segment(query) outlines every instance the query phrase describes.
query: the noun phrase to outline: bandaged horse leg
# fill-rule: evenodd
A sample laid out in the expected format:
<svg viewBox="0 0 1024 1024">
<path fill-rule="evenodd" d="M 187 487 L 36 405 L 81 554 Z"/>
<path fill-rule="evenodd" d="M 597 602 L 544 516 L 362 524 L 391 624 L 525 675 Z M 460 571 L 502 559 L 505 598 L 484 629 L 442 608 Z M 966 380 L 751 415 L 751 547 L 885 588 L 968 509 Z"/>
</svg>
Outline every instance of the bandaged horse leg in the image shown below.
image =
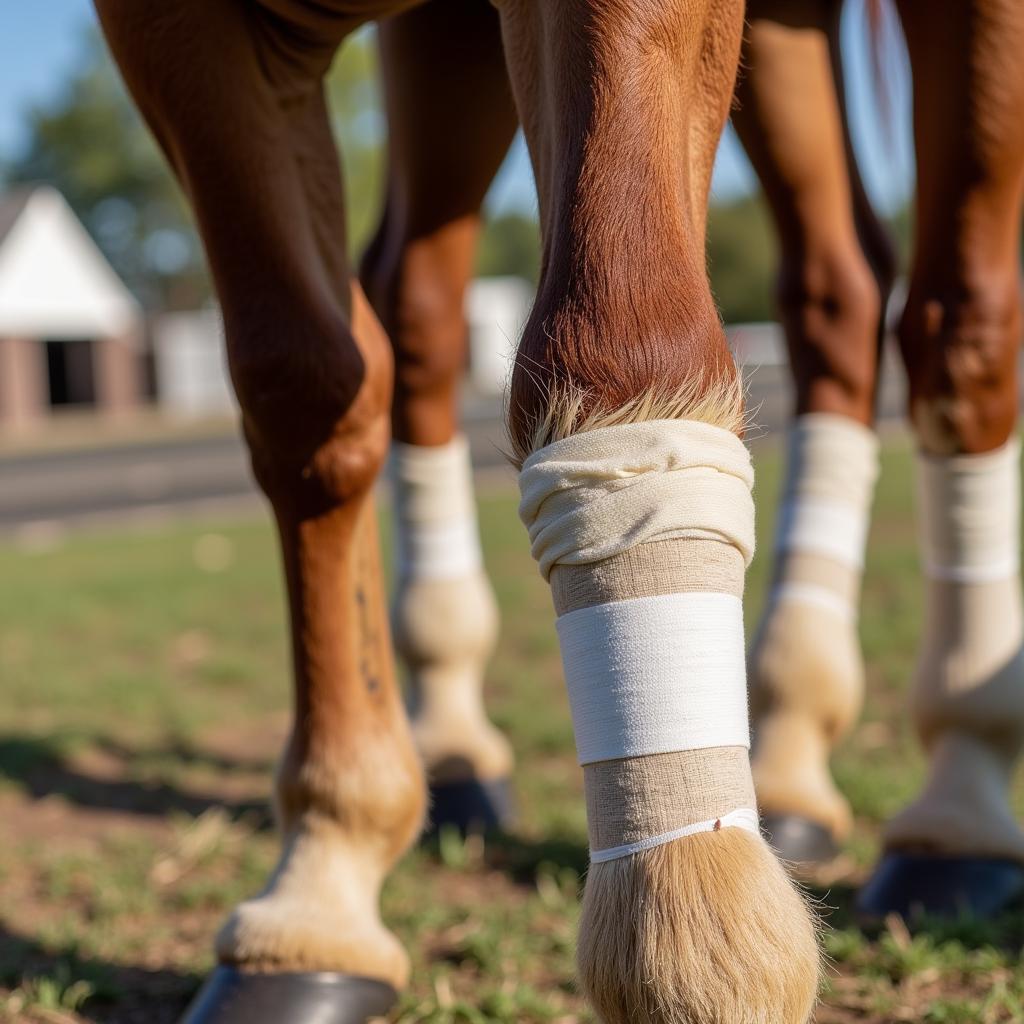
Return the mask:
<svg viewBox="0 0 1024 1024">
<path fill-rule="evenodd" d="M 1024 12 L 1015 6 L 978 0 L 936 19 L 925 5 L 901 4 L 915 82 L 915 123 L 919 180 L 914 266 L 899 336 L 910 382 L 910 414 L 918 442 L 918 508 L 926 610 L 912 701 L 914 721 L 928 757 L 928 778 L 920 795 L 888 824 L 884 858 L 860 897 L 862 911 L 875 916 L 895 911 L 912 918 L 916 912 L 994 914 L 1024 895 L 1024 836 L 1009 807 L 1009 781 L 1024 740 L 1024 638 L 1019 567 L 1020 505 L 1019 451 L 1014 432 L 1017 415 L 1017 365 L 1021 326 L 1018 261 L 1024 167 L 1024 69 L 1014 57 L 1024 48 Z"/>
<path fill-rule="evenodd" d="M 761 836 L 749 763 L 742 611 L 743 576 L 753 546 L 752 474 L 744 445 L 729 429 L 696 420 L 653 420 L 588 429 L 540 448 L 523 464 L 521 514 L 533 541 L 533 552 L 551 585 L 579 758 L 583 765 L 591 855 L 580 933 L 579 958 L 582 983 L 605 1021 L 803 1021 L 813 1004 L 815 947 L 805 910 Z"/>
<path fill-rule="evenodd" d="M 388 450 L 391 361 L 387 340 L 347 265 L 338 160 L 331 139 L 321 79 L 341 38 L 370 12 L 367 2 L 356 12 L 277 0 L 270 15 L 260 5 L 183 0 L 170 6 L 103 0 L 98 5 L 108 39 L 136 99 L 170 158 L 194 206 L 224 312 L 228 355 L 255 475 L 272 506 L 281 544 L 291 618 L 294 703 L 292 732 L 276 778 L 276 810 L 283 837 L 281 859 L 263 891 L 234 910 L 217 939 L 218 968 L 187 1018 L 190 1024 L 352 1023 L 385 1013 L 409 973 L 406 953 L 378 915 L 378 893 L 385 874 L 420 831 L 426 801 L 422 774 L 394 678 L 371 491 Z"/>
<path fill-rule="evenodd" d="M 781 501 L 775 551 L 775 573 L 767 604 L 750 656 L 752 709 L 755 723 L 753 771 L 765 827 L 778 851 L 787 859 L 810 861 L 826 860 L 851 827 L 848 803 L 835 788 L 827 762 L 836 743 L 857 720 L 863 696 L 864 674 L 857 628 L 857 609 L 870 502 L 877 470 L 877 439 L 870 429 L 845 417 L 811 412 L 795 419 L 791 427 L 786 480 Z"/>
<path fill-rule="evenodd" d="M 551 584 L 580 760 L 584 767 L 592 856 L 580 929 L 578 963 L 581 986 L 605 1024 L 803 1024 L 815 1000 L 818 962 L 812 918 L 758 829 L 749 765 L 741 601 L 744 561 L 751 553 L 753 518 L 750 461 L 738 436 L 742 408 L 736 377 L 703 268 L 705 206 L 714 150 L 729 104 L 742 24 L 742 5 L 729 3 L 572 3 L 501 3 L 510 70 L 539 185 L 544 259 L 538 298 L 518 351 L 509 401 L 509 437 L 521 471 L 521 512 L 542 571 Z"/>
<path fill-rule="evenodd" d="M 431 822 L 436 827 L 450 823 L 463 830 L 507 824 L 511 813 L 509 779 L 514 761 L 508 740 L 489 722 L 483 702 L 483 672 L 496 640 L 498 619 L 496 603 L 482 563 L 476 518 L 468 444 L 459 434 L 446 444 L 432 448 L 393 443 L 391 468 L 394 487 L 398 568 L 393 620 L 396 647 L 407 664 L 411 685 L 413 734 L 427 771 L 432 797 Z"/>
<path fill-rule="evenodd" d="M 871 429 L 883 306 L 892 280 L 892 257 L 883 232 L 868 204 L 846 133 L 838 38 L 840 2 L 752 0 L 733 121 L 762 183 L 779 236 L 782 257 L 776 298 L 786 335 L 795 390 L 795 418 L 790 428 L 788 472 L 781 496 L 773 581 L 749 660 L 754 732 L 753 770 L 764 826 L 775 848 L 790 862 L 820 862 L 830 859 L 851 826 L 850 808 L 833 783 L 828 762 L 836 742 L 859 716 L 863 689 L 863 669 L 856 623 L 863 550 L 875 474 L 876 442 Z"/>
<path fill-rule="evenodd" d="M 459 431 L 459 389 L 467 361 L 467 325 L 463 309 L 466 286 L 473 272 L 483 198 L 511 142 L 517 122 L 504 64 L 497 12 L 478 0 L 432 2 L 382 23 L 379 30 L 389 127 L 388 197 L 383 220 L 362 263 L 361 277 L 392 342 L 396 363 L 391 464 L 397 568 L 392 617 L 396 647 L 408 670 L 414 738 L 425 765 L 431 792 L 430 823 L 467 829 L 508 823 L 511 810 L 509 782 L 514 760 L 509 743 L 487 718 L 483 698 L 484 672 L 498 633 L 497 608 L 481 557 L 468 444 Z"/>
</svg>

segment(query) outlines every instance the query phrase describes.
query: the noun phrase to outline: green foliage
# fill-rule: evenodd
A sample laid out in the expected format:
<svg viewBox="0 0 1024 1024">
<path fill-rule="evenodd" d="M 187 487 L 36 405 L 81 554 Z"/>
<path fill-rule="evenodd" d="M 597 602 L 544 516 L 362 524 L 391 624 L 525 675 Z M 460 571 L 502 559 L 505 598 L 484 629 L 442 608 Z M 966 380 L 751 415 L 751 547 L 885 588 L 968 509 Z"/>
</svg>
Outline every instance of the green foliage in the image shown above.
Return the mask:
<svg viewBox="0 0 1024 1024">
<path fill-rule="evenodd" d="M 185 201 L 128 96 L 97 32 L 84 37 L 81 55 L 54 103 L 28 112 L 28 146 L 5 168 L 8 185 L 45 180 L 61 190 L 128 285 L 149 305 L 182 308 L 198 305 L 210 294 L 201 251 Z M 380 217 L 385 173 L 386 125 L 383 113 L 376 42 L 370 29 L 355 34 L 340 51 L 326 81 L 332 128 L 340 143 L 348 218 L 349 248 L 353 258 L 365 247 Z M 726 322 L 764 320 L 774 317 L 773 285 L 777 255 L 770 219 L 761 196 L 756 195 L 712 205 L 709 215 L 708 261 L 714 293 Z M 538 227 L 534 216 L 510 211 L 485 222 L 476 266 L 481 275 L 515 274 L 536 282 L 539 268 Z M 909 211 L 904 208 L 893 219 L 898 250 L 906 260 L 910 224 Z"/>
<path fill-rule="evenodd" d="M 130 99 L 97 31 L 83 38 L 80 56 L 52 104 L 27 111 L 28 144 L 3 170 L 7 187 L 44 181 L 59 188 L 126 283 L 151 308 L 191 308 L 204 302 L 211 294 L 202 251 L 185 199 Z M 340 144 L 348 220 L 349 249 L 353 262 L 366 245 L 380 217 L 385 179 L 386 130 L 378 72 L 377 47 L 372 29 L 357 32 L 341 49 L 325 82 L 332 129 Z M 535 281 L 539 262 L 536 224 L 534 219 L 513 213 L 500 216 L 486 225 L 481 246 L 480 274 L 516 274 Z"/>
<path fill-rule="evenodd" d="M 510 212 L 486 220 L 481 234 L 477 262 L 477 273 L 482 276 L 517 275 L 535 284 L 539 276 L 540 252 L 539 226 L 536 220 L 521 213 Z"/>
<path fill-rule="evenodd" d="M 335 59 L 326 82 L 326 89 L 333 131 L 339 143 L 345 192 L 349 252 L 354 261 L 363 251 L 378 223 L 382 209 L 385 172 L 386 127 L 379 77 L 378 51 L 372 30 L 364 29 L 347 40 Z"/>
<path fill-rule="evenodd" d="M 775 318 L 773 293 L 776 262 L 776 247 L 767 208 L 759 194 L 723 204 L 713 204 L 709 211 L 707 253 L 712 289 L 725 321 L 731 323 L 762 321 Z"/>
<path fill-rule="evenodd" d="M 200 251 L 184 201 L 161 156 L 133 106 L 97 32 L 93 31 L 83 39 L 81 56 L 52 105 L 28 111 L 28 147 L 5 168 L 8 185 L 46 181 L 60 190 L 128 285 L 147 303 L 192 305 L 205 293 Z"/>
</svg>

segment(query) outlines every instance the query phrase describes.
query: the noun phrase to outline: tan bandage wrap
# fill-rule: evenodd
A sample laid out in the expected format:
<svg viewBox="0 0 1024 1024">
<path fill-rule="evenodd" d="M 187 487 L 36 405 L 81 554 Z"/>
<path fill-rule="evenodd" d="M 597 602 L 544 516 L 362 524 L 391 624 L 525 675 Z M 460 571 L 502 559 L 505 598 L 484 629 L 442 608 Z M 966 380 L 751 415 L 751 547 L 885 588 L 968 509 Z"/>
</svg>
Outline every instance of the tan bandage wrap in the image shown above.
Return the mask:
<svg viewBox="0 0 1024 1024">
<path fill-rule="evenodd" d="M 534 554 L 550 584 L 560 624 L 588 609 L 615 614 L 635 607 L 656 611 L 692 608 L 697 619 L 710 609 L 708 632 L 687 633 L 688 622 L 675 623 L 684 642 L 669 695 L 680 721 L 666 731 L 649 721 L 642 690 L 628 691 L 625 707 L 611 708 L 612 717 L 626 722 L 621 734 L 634 756 L 590 760 L 585 753 L 596 741 L 580 736 L 580 702 L 615 701 L 620 682 L 635 673 L 642 680 L 664 681 L 664 632 L 674 633 L 671 621 L 651 633 L 651 651 L 643 651 L 643 623 L 636 627 L 642 653 L 612 635 L 594 634 L 593 654 L 600 666 L 594 693 L 574 694 L 570 686 L 584 775 L 592 860 L 614 859 L 698 831 L 735 826 L 757 831 L 756 807 L 749 767 L 741 632 L 724 632 L 733 651 L 687 650 L 685 643 L 715 642 L 715 608 L 740 604 L 745 564 L 753 551 L 752 473 L 746 449 L 734 434 L 705 424 L 687 421 L 657 421 L 607 428 L 581 434 L 542 449 L 523 465 L 521 514 L 533 540 Z M 723 688 L 744 693 L 741 706 L 717 719 L 714 705 L 687 730 L 684 720 L 702 696 L 714 698 L 717 673 L 724 673 Z M 662 745 L 681 735 L 688 748 L 638 753 L 630 746 L 638 742 Z M 700 733 L 706 722 L 711 735 L 732 734 L 738 741 L 724 747 L 702 743 Z M 710 681 L 688 675 L 688 666 L 711 673 L 710 689 L 699 691 Z M 616 743 L 619 733 L 612 731 L 597 740 Z M 635 662 L 650 659 L 650 675 Z M 615 660 L 630 651 L 629 665 Z M 567 681 L 576 666 L 565 662 Z M 560 631 L 566 661 L 565 634 Z"/>
<path fill-rule="evenodd" d="M 595 851 L 636 844 L 648 837 L 669 834 L 683 823 L 720 819 L 736 808 L 757 808 L 746 746 L 696 749 L 598 762 L 583 766 L 590 848 Z M 589 566 L 554 566 L 550 580 L 555 610 L 559 616 L 580 608 L 637 597 L 708 590 L 743 597 L 744 558 L 736 547 L 720 542 L 699 539 L 690 541 L 657 541 Z"/>
<path fill-rule="evenodd" d="M 912 711 L 919 735 L 929 754 L 929 779 L 922 796 L 891 822 L 886 835 L 890 845 L 933 847 L 947 852 L 1024 858 L 1024 837 L 1009 808 L 1008 792 L 1013 766 L 1024 742 L 1024 616 L 1019 569 L 1020 504 L 1019 442 L 1013 438 L 998 450 L 980 455 L 943 457 L 918 454 L 918 494 L 922 564 L 927 579 L 924 624 L 915 677 Z"/>
<path fill-rule="evenodd" d="M 657 420 L 596 429 L 552 443 L 525 460 L 520 475 L 520 517 L 528 529 L 534 556 L 546 580 L 555 564 L 573 565 L 590 564 L 655 540 L 700 538 L 725 541 L 739 549 L 748 565 L 754 554 L 752 486 L 753 472 L 746 448 L 733 433 L 701 422 L 685 420 Z"/>
</svg>

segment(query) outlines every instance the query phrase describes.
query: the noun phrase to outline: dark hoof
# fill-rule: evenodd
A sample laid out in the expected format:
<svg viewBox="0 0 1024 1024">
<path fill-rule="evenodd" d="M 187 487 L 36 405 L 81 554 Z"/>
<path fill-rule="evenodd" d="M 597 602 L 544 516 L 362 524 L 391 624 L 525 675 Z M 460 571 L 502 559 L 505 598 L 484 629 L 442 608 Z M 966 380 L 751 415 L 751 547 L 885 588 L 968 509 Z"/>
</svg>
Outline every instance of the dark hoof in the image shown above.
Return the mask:
<svg viewBox="0 0 1024 1024">
<path fill-rule="evenodd" d="M 462 834 L 508 828 L 513 818 L 513 802 L 510 780 L 505 778 L 491 781 L 472 780 L 432 785 L 430 791 L 429 833 L 435 833 L 442 827 L 454 825 Z"/>
<path fill-rule="evenodd" d="M 800 865 L 822 864 L 830 862 L 837 856 L 839 849 L 829 830 L 822 825 L 801 816 L 789 814 L 770 814 L 762 817 L 761 826 L 765 839 L 783 861 Z"/>
<path fill-rule="evenodd" d="M 956 918 L 963 916 L 978 918 L 992 918 L 1011 908 L 1024 897 L 1024 865 L 1013 860 L 990 858 L 942 856 L 891 851 L 885 854 L 871 877 L 859 893 L 856 906 L 859 916 L 866 922 L 878 922 L 890 914 L 897 914 L 910 924 L 923 917 Z"/>
<path fill-rule="evenodd" d="M 178 1024 L 364 1024 L 369 1019 L 382 1016 L 390 1011 L 397 999 L 396 991 L 387 983 L 371 978 L 324 972 L 302 972 L 271 974 L 244 973 L 232 967 L 220 965 L 214 970 Z"/>
</svg>

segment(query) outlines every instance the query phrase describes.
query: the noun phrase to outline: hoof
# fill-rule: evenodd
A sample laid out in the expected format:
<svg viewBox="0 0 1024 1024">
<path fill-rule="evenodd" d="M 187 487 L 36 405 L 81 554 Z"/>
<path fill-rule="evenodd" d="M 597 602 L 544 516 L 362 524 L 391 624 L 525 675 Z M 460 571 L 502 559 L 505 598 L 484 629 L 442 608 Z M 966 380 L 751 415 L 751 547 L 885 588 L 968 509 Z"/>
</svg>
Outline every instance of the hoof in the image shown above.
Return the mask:
<svg viewBox="0 0 1024 1024">
<path fill-rule="evenodd" d="M 897 914 L 909 924 L 923 917 L 956 918 L 962 916 L 993 918 L 1010 909 L 1024 897 L 1024 864 L 1006 859 L 928 855 L 892 851 L 885 854 L 871 877 L 859 893 L 856 906 L 858 915 L 866 922 L 878 922 L 890 914 Z"/>
<path fill-rule="evenodd" d="M 767 842 L 784 862 L 802 865 L 818 865 L 828 863 L 838 855 L 839 849 L 829 830 L 822 825 L 799 815 L 785 814 L 770 814 L 762 817 L 761 828 Z"/>
<path fill-rule="evenodd" d="M 178 1024 L 298 1024 L 364 1024 L 367 1020 L 386 1015 L 396 1002 L 397 994 L 389 984 L 375 979 L 325 972 L 302 972 L 271 974 L 244 973 L 233 967 L 221 965 L 214 970 Z"/>
<path fill-rule="evenodd" d="M 472 780 L 434 785 L 430 789 L 430 809 L 428 834 L 433 834 L 445 826 L 455 826 L 462 834 L 508 828 L 511 824 L 514 816 L 510 779 L 504 778 L 490 781 Z"/>
</svg>

